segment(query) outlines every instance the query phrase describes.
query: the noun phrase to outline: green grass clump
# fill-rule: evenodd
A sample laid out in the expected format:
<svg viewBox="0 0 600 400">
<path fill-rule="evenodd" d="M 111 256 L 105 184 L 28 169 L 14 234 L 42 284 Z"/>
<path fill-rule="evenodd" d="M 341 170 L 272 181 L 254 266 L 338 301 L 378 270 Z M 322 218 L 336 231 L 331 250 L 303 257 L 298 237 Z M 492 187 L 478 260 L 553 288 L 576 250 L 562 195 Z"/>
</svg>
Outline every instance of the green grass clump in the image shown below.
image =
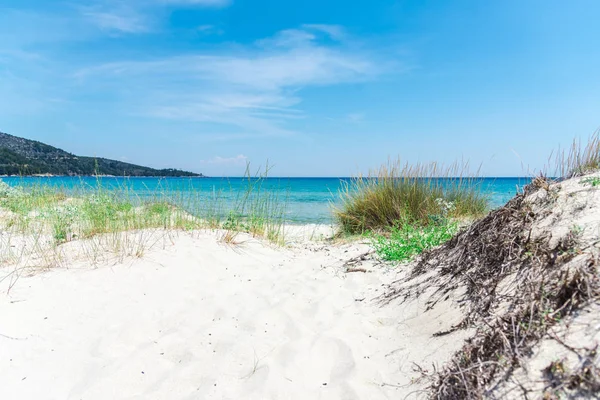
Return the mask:
<svg viewBox="0 0 600 400">
<path fill-rule="evenodd" d="M 80 204 L 78 208 L 80 222 L 80 235 L 83 237 L 90 237 L 97 234 L 130 229 L 135 227 L 134 216 L 132 211 L 134 207 L 129 200 L 119 198 L 115 194 L 111 195 L 107 192 L 100 190 L 98 192 L 80 199 Z"/>
<path fill-rule="evenodd" d="M 594 187 L 599 186 L 600 186 L 600 178 L 598 177 L 590 177 L 580 181 L 582 184 Z"/>
<path fill-rule="evenodd" d="M 284 229 L 286 221 L 287 195 L 281 195 L 278 190 L 265 189 L 263 185 L 268 177 L 269 168 L 267 164 L 263 172 L 259 171 L 253 175 L 250 171 L 249 166 L 246 167 L 245 178 L 246 185 L 243 191 L 238 191 L 232 205 L 224 214 L 224 206 L 219 202 L 210 202 L 203 212 L 203 218 L 210 222 L 211 227 L 223 229 L 231 233 L 224 235 L 224 242 L 232 242 L 239 232 L 249 233 L 254 236 L 264 237 L 273 243 L 284 244 Z M 217 199 L 221 194 L 216 194 Z"/>
<path fill-rule="evenodd" d="M 342 205 L 333 212 L 343 234 L 360 234 L 371 231 L 385 231 L 392 227 L 396 227 L 399 221 L 411 221 L 411 225 L 423 228 L 443 216 L 454 219 L 479 217 L 488 209 L 488 199 L 480 190 L 477 178 L 467 177 L 468 164 L 455 164 L 447 168 L 441 167 L 436 164 L 420 164 L 412 165 L 396 162 L 385 165 L 367 177 L 358 177 L 341 192 Z"/>
<path fill-rule="evenodd" d="M 227 201 L 217 192 L 209 194 L 193 187 L 173 189 L 168 187 L 168 181 L 158 190 L 152 190 L 152 196 L 141 197 L 148 191 L 137 192 L 128 186 L 127 180 L 119 187 L 106 187 L 99 176 L 95 185 L 91 186 L 84 184 L 76 188 L 58 188 L 47 185 L 12 187 L 0 180 L 0 229 L 5 231 L 0 240 L 0 266 L 4 263 L 31 263 L 41 261 L 50 266 L 60 254 L 59 246 L 65 243 L 84 239 L 85 253 L 94 258 L 99 254 L 114 250 L 119 253 L 140 255 L 155 242 L 148 232 L 159 232 L 165 235 L 175 230 L 221 229 L 227 232 L 222 238 L 231 238 L 230 243 L 241 231 L 262 237 L 279 244 L 283 243 L 286 201 L 277 192 L 263 188 L 266 173 L 252 176 L 248 173 L 247 186 L 235 192 L 236 200 L 232 203 Z"/>
<path fill-rule="evenodd" d="M 234 229 L 250 233 L 257 236 L 264 236 L 271 241 L 281 243 L 283 240 L 283 232 L 285 224 L 285 218 L 287 199 L 281 198 L 277 191 L 268 191 L 262 187 L 270 168 L 266 165 L 265 172 L 252 178 L 248 168 L 246 172 L 247 180 L 247 188 L 236 202 L 235 209 L 230 212 L 224 225 L 233 223 Z"/>
<path fill-rule="evenodd" d="M 458 230 L 458 223 L 448 220 L 443 220 L 423 226 L 406 221 L 398 222 L 395 226 L 391 228 L 389 234 L 385 235 L 380 234 L 376 235 L 372 238 L 372 244 L 379 256 L 383 259 L 389 261 L 407 261 L 426 250 L 437 246 L 449 240 Z"/>
<path fill-rule="evenodd" d="M 35 186 L 27 190 L 20 187 L 12 187 L 0 180 L 0 207 L 19 215 L 25 215 L 44 206 L 51 204 L 56 204 L 67 199 L 64 194 L 47 188 L 43 186 Z"/>
</svg>

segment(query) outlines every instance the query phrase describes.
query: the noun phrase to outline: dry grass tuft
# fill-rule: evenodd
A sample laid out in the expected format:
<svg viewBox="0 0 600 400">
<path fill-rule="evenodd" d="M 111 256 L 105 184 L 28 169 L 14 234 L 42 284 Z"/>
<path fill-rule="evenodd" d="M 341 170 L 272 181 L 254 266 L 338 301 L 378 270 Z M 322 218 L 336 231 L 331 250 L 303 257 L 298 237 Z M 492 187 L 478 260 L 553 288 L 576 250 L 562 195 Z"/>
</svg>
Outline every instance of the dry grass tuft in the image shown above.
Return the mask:
<svg viewBox="0 0 600 400">
<path fill-rule="evenodd" d="M 125 185 L 121 187 L 105 187 L 98 176 L 96 187 L 86 188 L 61 189 L 48 186 L 20 186 L 12 187 L 0 180 L 0 268 L 4 266 L 28 267 L 41 269 L 63 265 L 63 250 L 75 241 L 84 248 L 78 252 L 93 262 L 107 252 L 122 255 L 140 257 L 155 244 L 154 232 L 160 231 L 165 233 L 203 229 L 223 229 L 220 239 L 224 242 L 234 244 L 239 232 L 246 232 L 279 244 L 283 243 L 286 208 L 286 198 L 280 198 L 277 192 L 262 188 L 269 168 L 252 176 L 247 167 L 247 183 L 240 191 L 235 193 L 237 197 L 232 204 L 225 204 L 218 194 L 204 196 L 201 191 L 187 190 L 170 190 L 166 187 L 154 194 L 152 198 L 140 198 L 136 192 Z"/>
<path fill-rule="evenodd" d="M 595 132 L 584 142 L 578 139 L 574 139 L 570 148 L 557 152 L 555 159 L 556 168 L 555 175 L 566 179 L 587 174 L 596 171 L 600 169 L 600 129 Z"/>
<path fill-rule="evenodd" d="M 219 232 L 218 237 L 219 241 L 232 246 L 239 244 L 236 240 L 240 232 L 235 230 L 231 230 L 227 229 L 229 230 L 223 230 Z"/>
<path fill-rule="evenodd" d="M 479 217 L 487 210 L 487 199 L 479 189 L 479 179 L 470 176 L 467 163 L 459 163 L 446 167 L 434 163 L 409 165 L 398 161 L 390 162 L 367 176 L 355 178 L 341 193 L 342 205 L 334 210 L 334 214 L 343 234 L 352 234 L 383 230 L 393 226 L 399 221 L 409 221 L 417 225 L 425 226 L 434 221 L 436 216 L 447 214 L 450 218 Z"/>
<path fill-rule="evenodd" d="M 547 177 L 542 174 L 540 174 L 540 175 L 534 178 L 531 183 L 532 186 L 539 189 L 543 189 L 547 191 L 550 189 L 550 182 Z"/>
<path fill-rule="evenodd" d="M 544 204 L 534 209 L 530 201 L 524 201 L 527 196 L 546 186 L 541 177 L 501 208 L 494 211 L 465 229 L 445 244 L 426 253 L 416 263 L 411 277 L 419 276 L 434 270 L 438 272 L 436 283 L 429 280 L 406 287 L 395 286 L 381 299 L 385 302 L 416 297 L 432 284 L 438 288 L 427 302 L 429 309 L 459 287 L 465 289 L 465 319 L 454 330 L 469 326 L 476 327 L 476 333 L 451 360 L 443 369 L 430 375 L 430 397 L 437 399 L 487 398 L 493 396 L 494 390 L 512 374 L 531 353 L 533 347 L 553 325 L 600 296 L 597 261 L 591 254 L 579 251 L 576 232 L 567 235 L 555 246 L 550 247 L 548 241 L 531 239 L 531 228 Z M 551 196 L 542 196 L 536 202 L 552 202 Z"/>
</svg>

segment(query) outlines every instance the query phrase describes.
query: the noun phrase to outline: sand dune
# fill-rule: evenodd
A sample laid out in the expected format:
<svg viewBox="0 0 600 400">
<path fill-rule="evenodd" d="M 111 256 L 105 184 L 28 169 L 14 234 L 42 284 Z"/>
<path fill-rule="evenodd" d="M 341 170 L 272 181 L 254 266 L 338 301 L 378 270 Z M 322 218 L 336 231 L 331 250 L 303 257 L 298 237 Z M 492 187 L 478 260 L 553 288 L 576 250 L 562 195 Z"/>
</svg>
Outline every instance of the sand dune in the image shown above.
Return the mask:
<svg viewBox="0 0 600 400">
<path fill-rule="evenodd" d="M 426 368 L 444 361 L 462 345 L 463 331 L 435 339 L 431 334 L 449 327 L 460 319 L 456 308 L 443 304 L 425 314 L 419 301 L 382 306 L 375 300 L 385 284 L 397 279 L 402 269 L 361 265 L 370 271 L 347 273 L 343 262 L 368 250 L 366 244 L 328 244 L 298 240 L 291 247 L 277 248 L 245 235 L 237 236 L 238 245 L 226 245 L 218 240 L 218 233 L 205 231 L 167 236 L 142 258 L 91 267 L 84 262 L 19 279 L 6 296 L 6 280 L 0 300 L 0 399 L 383 399 L 420 396 L 413 361 Z"/>
</svg>

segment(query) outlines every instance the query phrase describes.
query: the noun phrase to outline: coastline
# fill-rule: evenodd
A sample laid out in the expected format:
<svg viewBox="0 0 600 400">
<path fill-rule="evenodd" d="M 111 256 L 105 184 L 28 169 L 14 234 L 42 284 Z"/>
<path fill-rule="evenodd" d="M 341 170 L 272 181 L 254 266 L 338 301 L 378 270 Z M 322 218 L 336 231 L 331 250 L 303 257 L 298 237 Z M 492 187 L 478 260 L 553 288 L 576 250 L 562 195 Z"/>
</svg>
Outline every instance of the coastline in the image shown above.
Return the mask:
<svg viewBox="0 0 600 400">
<path fill-rule="evenodd" d="M 507 380 L 502 373 L 488 378 L 500 398 L 519 398 L 520 389 L 545 394 L 547 376 L 542 374 L 560 358 L 576 372 L 570 348 L 592 349 L 600 338 L 597 315 L 598 288 L 590 277 L 596 277 L 598 214 L 600 174 L 553 182 L 538 179 L 504 206 L 463 227 L 451 240 L 403 263 L 385 262 L 373 243 L 373 236 L 335 237 L 338 226 L 327 224 L 254 223 L 233 215 L 213 226 L 173 206 L 157 203 L 127 209 L 123 203 L 99 199 L 40 197 L 47 209 L 1 210 L 0 217 L 6 226 L 1 231 L 0 320 L 4 321 L 0 341 L 10 341 L 0 358 L 0 398 L 18 393 L 20 398 L 173 398 L 275 398 L 387 399 L 434 392 L 442 385 L 455 393 L 481 389 L 478 379 L 453 381 L 454 377 L 475 374 L 516 351 L 501 338 L 515 331 L 502 321 L 519 320 L 518 364 L 499 365 L 516 373 Z M 7 192 L 2 206 L 21 207 L 27 198 L 21 191 Z M 499 249 L 503 258 L 497 262 L 513 270 L 501 271 L 485 257 Z M 101 225 L 93 226 L 94 219 L 69 220 L 78 213 L 89 213 L 91 206 Z M 562 348 L 544 336 L 561 331 Z M 547 316 L 567 306 L 576 307 L 556 319 Z M 536 244 L 534 256 L 523 244 L 524 237 Z M 571 326 L 585 326 L 585 335 L 572 331 Z M 22 212 L 26 225 L 20 225 L 17 212 Z M 494 306 L 478 308 L 490 299 Z M 469 357 L 474 348 L 482 356 Z M 524 352 L 536 347 L 534 357 Z M 536 293 L 547 293 L 541 301 Z M 508 298 L 515 306 L 504 306 Z"/>
<path fill-rule="evenodd" d="M 172 178 L 157 178 L 137 177 L 131 178 L 108 177 L 100 179 L 103 189 L 115 190 L 115 195 L 132 196 L 138 194 L 145 199 L 151 200 L 164 198 L 168 201 L 173 201 L 193 211 L 196 206 L 188 207 L 189 199 L 201 199 L 204 205 L 198 203 L 198 207 L 204 206 L 223 209 L 225 213 L 241 199 L 249 188 L 247 179 L 239 177 L 234 178 L 220 177 L 202 177 L 202 179 Z M 331 221 L 331 207 L 341 205 L 341 194 L 347 185 L 355 185 L 350 178 L 290 178 L 271 177 L 260 179 L 260 193 L 256 189 L 252 197 L 262 196 L 270 193 L 277 197 L 279 202 L 285 205 L 288 219 L 295 223 L 327 223 Z M 36 188 L 47 187 L 53 190 L 65 191 L 68 196 L 72 193 L 79 194 L 98 188 L 96 177 L 29 177 L 21 179 L 17 177 L 3 178 L 11 186 L 32 186 Z M 513 197 L 518 188 L 530 182 L 530 178 L 489 178 L 482 182 L 481 189 L 490 197 L 490 206 L 494 208 L 500 206 Z"/>
<path fill-rule="evenodd" d="M 132 178 L 195 178 L 211 178 L 201 174 L 197 176 L 181 175 L 182 176 L 166 175 L 163 176 L 159 175 L 141 175 L 129 176 L 107 175 L 66 175 L 44 174 L 32 174 L 30 175 L 0 175 L 0 178 L 17 178 L 22 177 L 26 178 L 37 177 L 49 177 L 56 178 L 67 177 L 71 178 L 71 177 L 94 178 L 98 177 L 125 178 L 127 179 Z"/>
</svg>

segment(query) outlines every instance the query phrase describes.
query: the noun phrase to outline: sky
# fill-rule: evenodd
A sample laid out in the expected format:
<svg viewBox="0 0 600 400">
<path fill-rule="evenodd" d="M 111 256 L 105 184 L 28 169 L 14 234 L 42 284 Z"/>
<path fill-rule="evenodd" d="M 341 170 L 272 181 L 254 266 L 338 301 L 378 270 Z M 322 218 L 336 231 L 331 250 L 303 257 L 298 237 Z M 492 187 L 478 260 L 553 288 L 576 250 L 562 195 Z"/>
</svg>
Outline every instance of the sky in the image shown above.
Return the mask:
<svg viewBox="0 0 600 400">
<path fill-rule="evenodd" d="M 174 167 L 215 176 L 242 176 L 248 162 L 253 170 L 270 164 L 270 176 L 354 176 L 398 157 L 406 162 L 438 162 L 444 164 L 465 160 L 486 176 L 525 176 L 543 167 L 554 150 L 568 145 L 575 137 L 586 138 L 600 126 L 600 2 L 596 0 L 502 0 L 435 0 L 301 0 L 1 0 L 0 9 L 0 131 L 47 143 L 79 155 L 106 157 L 159 168 Z"/>
</svg>

